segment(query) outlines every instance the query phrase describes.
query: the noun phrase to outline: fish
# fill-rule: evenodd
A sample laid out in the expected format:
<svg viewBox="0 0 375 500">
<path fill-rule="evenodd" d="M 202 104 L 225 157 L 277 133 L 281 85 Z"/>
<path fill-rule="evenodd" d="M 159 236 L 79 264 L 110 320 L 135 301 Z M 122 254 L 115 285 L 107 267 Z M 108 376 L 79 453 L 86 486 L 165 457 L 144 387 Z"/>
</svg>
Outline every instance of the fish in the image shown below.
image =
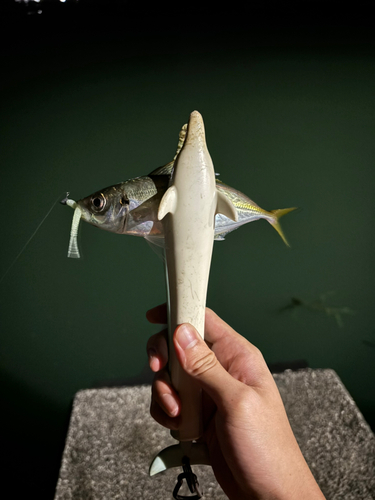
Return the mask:
<svg viewBox="0 0 375 500">
<path fill-rule="evenodd" d="M 105 188 L 75 202 L 67 197 L 60 202 L 70 206 L 75 209 L 72 225 L 68 256 L 80 258 L 77 242 L 78 225 L 81 220 L 101 229 L 119 234 L 124 234 L 142 237 L 157 246 L 164 247 L 164 232 L 162 223 L 158 219 L 158 211 L 161 200 L 169 186 L 176 159 L 183 146 L 186 137 L 187 123 L 180 131 L 177 151 L 172 161 L 152 171 L 147 175 L 131 179 Z M 233 220 L 223 214 L 215 214 L 214 241 L 223 241 L 228 234 L 243 225 L 261 219 L 265 219 L 273 226 L 287 246 L 290 246 L 280 226 L 279 219 L 297 207 L 267 211 L 263 209 L 247 196 L 238 190 L 227 185 L 216 177 L 215 181 L 217 191 L 231 202 L 237 211 L 237 220 Z"/>
</svg>

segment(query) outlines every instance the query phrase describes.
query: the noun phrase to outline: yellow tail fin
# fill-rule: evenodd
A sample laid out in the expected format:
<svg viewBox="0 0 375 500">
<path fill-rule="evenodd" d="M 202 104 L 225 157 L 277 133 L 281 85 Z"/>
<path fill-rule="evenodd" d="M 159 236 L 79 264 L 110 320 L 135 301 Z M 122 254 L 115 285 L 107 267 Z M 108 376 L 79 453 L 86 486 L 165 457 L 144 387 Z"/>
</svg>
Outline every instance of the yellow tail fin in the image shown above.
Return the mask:
<svg viewBox="0 0 375 500">
<path fill-rule="evenodd" d="M 279 223 L 279 219 L 283 216 L 294 210 L 298 207 L 292 207 L 294 208 L 280 209 L 272 210 L 269 212 L 276 216 L 276 218 L 273 223 L 270 220 L 270 223 L 275 229 L 281 237 L 286 245 L 289 247 L 290 246 L 285 236 Z"/>
</svg>

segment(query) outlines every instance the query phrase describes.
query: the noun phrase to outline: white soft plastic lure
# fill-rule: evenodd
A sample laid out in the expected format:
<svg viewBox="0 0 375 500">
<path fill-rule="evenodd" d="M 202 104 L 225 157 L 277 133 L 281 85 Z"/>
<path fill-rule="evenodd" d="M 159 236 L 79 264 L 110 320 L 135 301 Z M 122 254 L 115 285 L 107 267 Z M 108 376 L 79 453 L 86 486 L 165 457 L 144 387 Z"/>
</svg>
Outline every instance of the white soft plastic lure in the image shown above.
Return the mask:
<svg viewBox="0 0 375 500">
<path fill-rule="evenodd" d="M 238 216 L 235 206 L 225 195 L 216 188 L 214 167 L 207 148 L 203 120 L 198 112 L 194 111 L 190 116 L 185 143 L 178 155 L 169 186 L 160 203 L 158 214 L 158 219 L 163 221 L 168 289 L 169 369 L 172 383 L 179 395 L 182 405 L 179 431 L 170 434 L 182 443 L 162 450 L 153 461 L 150 468 L 150 476 L 171 467 L 184 466 L 183 458 L 188 456 L 189 464 L 209 463 L 208 456 L 203 445 L 193 442 L 202 436 L 203 429 L 201 418 L 201 391 L 182 370 L 176 357 L 172 340 L 173 332 L 180 323 L 191 323 L 204 339 L 205 310 L 208 282 L 215 231 L 215 215 L 219 213 L 236 223 Z"/>
</svg>

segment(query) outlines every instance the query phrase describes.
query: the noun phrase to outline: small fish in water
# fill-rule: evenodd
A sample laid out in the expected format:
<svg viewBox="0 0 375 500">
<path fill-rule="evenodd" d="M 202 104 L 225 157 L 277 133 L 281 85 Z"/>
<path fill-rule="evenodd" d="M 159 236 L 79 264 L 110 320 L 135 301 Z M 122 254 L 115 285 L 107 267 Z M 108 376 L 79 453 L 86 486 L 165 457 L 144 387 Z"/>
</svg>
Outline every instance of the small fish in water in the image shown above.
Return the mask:
<svg viewBox="0 0 375 500">
<path fill-rule="evenodd" d="M 66 197 L 61 203 L 66 204 L 75 209 L 73 219 L 68 253 L 68 257 L 80 258 L 77 242 L 78 227 L 81 218 L 90 224 L 105 230 L 121 234 L 126 234 L 143 237 L 157 246 L 163 246 L 164 242 L 163 225 L 158 219 L 158 210 L 161 199 L 168 188 L 175 161 L 184 143 L 187 126 L 185 124 L 180 133 L 177 152 L 173 160 L 164 166 L 158 168 L 146 176 L 138 177 L 106 188 L 76 202 Z M 261 208 L 244 194 L 216 179 L 217 190 L 222 193 L 230 200 L 237 210 L 238 218 L 236 222 L 222 214 L 216 214 L 215 219 L 215 241 L 223 241 L 225 236 L 242 225 L 260 219 L 265 219 L 273 226 L 287 245 L 289 245 L 282 231 L 279 221 L 280 217 L 294 210 L 296 207 L 267 211 Z"/>
<path fill-rule="evenodd" d="M 331 306 L 326 304 L 326 298 L 335 294 L 335 292 L 329 292 L 320 295 L 319 298 L 312 301 L 307 301 L 296 297 L 292 297 L 290 303 L 283 307 L 279 311 L 281 312 L 289 310 L 293 313 L 297 313 L 297 308 L 299 309 L 304 308 L 314 312 L 322 312 L 329 316 L 334 317 L 338 326 L 338 327 L 342 328 L 344 326 L 343 315 L 353 315 L 357 312 L 346 306 L 341 307 L 337 306 Z"/>
</svg>

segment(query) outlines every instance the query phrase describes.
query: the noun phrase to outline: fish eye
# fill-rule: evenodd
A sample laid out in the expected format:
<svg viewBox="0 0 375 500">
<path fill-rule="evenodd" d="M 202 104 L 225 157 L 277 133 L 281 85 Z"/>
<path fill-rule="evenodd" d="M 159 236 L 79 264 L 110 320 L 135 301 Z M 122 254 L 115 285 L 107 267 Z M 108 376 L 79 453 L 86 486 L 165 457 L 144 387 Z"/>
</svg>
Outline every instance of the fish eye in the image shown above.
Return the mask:
<svg viewBox="0 0 375 500">
<path fill-rule="evenodd" d="M 105 208 L 106 202 L 105 198 L 101 193 L 100 195 L 96 195 L 92 197 L 91 202 L 93 210 L 98 212 L 99 211 L 103 210 L 104 206 Z"/>
</svg>

